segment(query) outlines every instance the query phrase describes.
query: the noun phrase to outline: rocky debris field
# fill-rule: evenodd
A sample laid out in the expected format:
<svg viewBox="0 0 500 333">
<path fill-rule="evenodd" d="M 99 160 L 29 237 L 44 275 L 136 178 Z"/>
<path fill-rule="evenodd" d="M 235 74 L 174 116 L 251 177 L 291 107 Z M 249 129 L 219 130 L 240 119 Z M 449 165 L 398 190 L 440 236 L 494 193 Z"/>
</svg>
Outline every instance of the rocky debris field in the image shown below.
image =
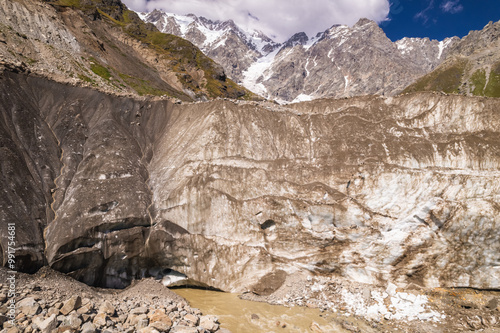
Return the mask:
<svg viewBox="0 0 500 333">
<path fill-rule="evenodd" d="M 229 332 L 219 327 L 218 319 L 214 316 L 202 314 L 199 309 L 191 308 L 185 300 L 153 279 L 142 280 L 123 290 L 93 288 L 55 271 L 45 267 L 34 275 L 16 274 L 16 312 L 15 325 L 12 325 L 8 317 L 8 283 L 2 283 L 0 295 L 0 321 L 3 328 L 2 333 L 31 332 L 56 332 L 60 333 L 79 332 L 85 333 L 138 332 L 144 333 L 165 332 L 188 333 L 213 332 Z M 0 271 L 1 281 L 5 281 L 9 274 L 3 267 Z"/>
<path fill-rule="evenodd" d="M 305 306 L 313 308 L 318 308 L 327 316 L 335 313 L 332 320 L 340 321 L 341 326 L 348 331 L 357 332 L 392 332 L 396 331 L 411 332 L 454 332 L 465 331 L 500 332 L 500 291 L 484 291 L 462 288 L 422 288 L 416 285 L 409 285 L 403 290 L 390 283 L 386 288 L 377 287 L 372 285 L 357 283 L 339 278 L 320 276 L 312 276 L 305 274 L 298 273 L 288 276 L 281 286 L 270 294 L 266 294 L 265 289 L 257 287 L 255 291 L 243 294 L 241 298 L 254 301 L 260 301 L 278 305 L 291 306 Z M 264 291 L 262 295 L 258 293 Z"/>
</svg>

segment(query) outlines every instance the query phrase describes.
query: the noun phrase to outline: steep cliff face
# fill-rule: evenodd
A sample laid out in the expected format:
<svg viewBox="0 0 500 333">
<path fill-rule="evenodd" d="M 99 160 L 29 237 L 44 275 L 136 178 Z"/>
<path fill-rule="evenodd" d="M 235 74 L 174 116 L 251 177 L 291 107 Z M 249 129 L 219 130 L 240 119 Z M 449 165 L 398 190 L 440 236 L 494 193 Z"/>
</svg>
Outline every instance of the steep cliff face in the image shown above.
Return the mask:
<svg viewBox="0 0 500 333">
<path fill-rule="evenodd" d="M 1 82 L 2 142 L 6 142 L 2 158 L 4 169 L 2 173 L 2 223 L 15 223 L 17 248 L 17 268 L 22 271 L 35 270 L 49 260 L 52 266 L 90 284 L 96 284 L 125 286 L 117 282 L 107 282 L 102 270 L 113 257 L 115 245 L 128 253 L 130 245 L 136 251 L 143 251 L 142 237 L 151 225 L 149 217 L 150 192 L 147 184 L 148 172 L 145 165 L 151 156 L 151 143 L 164 123 L 168 106 L 166 101 L 156 103 L 158 109 L 163 110 L 150 120 L 151 105 L 145 101 L 121 98 L 104 94 L 94 90 L 63 85 L 41 78 L 17 74 L 7 71 L 2 74 Z M 4 264 L 7 259 L 6 237 L 2 242 Z M 138 267 L 124 260 L 121 268 Z M 54 248 L 58 244 L 64 245 L 63 249 Z"/>
<path fill-rule="evenodd" d="M 305 269 L 328 274 L 339 274 L 356 281 L 376 284 L 391 281 L 429 286 L 466 286 L 478 288 L 497 288 L 498 262 L 492 256 L 498 249 L 498 238 L 493 231 L 498 225 L 498 197 L 500 188 L 494 177 L 498 177 L 499 155 L 497 101 L 424 94 L 389 99 L 369 97 L 346 100 L 328 100 L 298 104 L 292 109 L 267 108 L 259 105 L 237 105 L 225 102 L 213 103 L 202 108 L 192 106 L 181 112 L 167 125 L 166 134 L 158 143 L 159 148 L 151 163 L 151 180 L 156 219 L 174 221 L 191 233 L 203 235 L 219 246 L 207 251 L 205 243 L 190 242 L 184 249 L 185 258 L 202 257 L 194 266 L 184 264 L 173 267 L 196 279 L 210 284 L 210 279 L 223 289 L 241 291 L 266 273 L 280 269 L 291 273 L 295 270 Z M 233 284 L 218 276 L 221 270 L 232 275 Z M 229 245 L 238 250 L 233 252 L 225 249 Z M 184 140 L 178 139 L 176 133 L 181 133 Z M 190 125 L 193 118 L 202 119 Z"/>
<path fill-rule="evenodd" d="M 432 94 L 414 94 L 393 98 L 369 97 L 300 103 L 288 108 L 265 103 L 220 101 L 182 105 L 159 100 L 116 97 L 85 88 L 73 87 L 6 70 L 1 76 L 2 148 L 2 222 L 17 224 L 17 247 L 24 252 L 19 268 L 24 270 L 47 261 L 51 266 L 90 284 L 123 287 L 139 276 L 157 276 L 169 280 L 170 268 L 185 274 L 194 281 L 226 290 L 244 291 L 259 283 L 268 273 L 285 271 L 289 275 L 300 269 L 343 276 L 356 281 L 382 284 L 391 281 L 404 285 L 410 283 L 427 286 L 448 286 L 498 289 L 499 213 L 500 116 L 497 100 Z M 5 237 L 1 237 L 4 262 L 7 260 Z"/>
</svg>

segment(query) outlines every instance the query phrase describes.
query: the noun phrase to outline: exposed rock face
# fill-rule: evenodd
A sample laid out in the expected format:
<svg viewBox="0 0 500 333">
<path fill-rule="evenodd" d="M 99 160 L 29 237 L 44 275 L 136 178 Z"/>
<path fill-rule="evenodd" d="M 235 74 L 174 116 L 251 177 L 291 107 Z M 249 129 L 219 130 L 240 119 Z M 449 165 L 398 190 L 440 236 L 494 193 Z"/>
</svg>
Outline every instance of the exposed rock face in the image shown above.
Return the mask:
<svg viewBox="0 0 500 333">
<path fill-rule="evenodd" d="M 225 71 L 229 77 L 240 83 L 243 78 L 243 72 L 248 69 L 251 64 L 261 57 L 273 51 L 280 45 L 264 34 L 258 31 L 246 32 L 240 29 L 232 20 L 226 21 L 214 21 L 191 14 L 185 16 L 172 14 L 159 10 L 155 10 L 149 13 L 141 13 L 139 14 L 143 20 L 154 24 L 160 31 L 182 37 L 190 41 L 197 46 L 207 55 L 223 66 Z"/>
<path fill-rule="evenodd" d="M 257 91 L 275 99 L 285 101 L 296 101 L 309 100 L 322 97 L 343 97 L 369 94 L 394 95 L 416 79 L 436 67 L 446 56 L 446 47 L 455 40 L 448 40 L 444 43 L 427 39 L 404 39 L 393 44 L 375 22 L 363 19 L 351 27 L 340 25 L 334 26 L 306 44 L 303 38 L 302 43 L 294 42 L 291 47 L 286 44 L 275 57 L 270 65 L 259 75 L 251 75 L 254 68 L 250 68 L 244 84 L 248 87 L 262 85 L 266 91 Z"/>
<path fill-rule="evenodd" d="M 324 100 L 297 104 L 289 109 L 272 104 L 219 101 L 178 106 L 165 101 L 116 97 L 86 89 L 62 85 L 39 78 L 5 71 L 0 81 L 1 97 L 3 157 L 2 200 L 2 223 L 17 223 L 17 249 L 31 259 L 18 263 L 24 271 L 47 260 L 51 266 L 90 284 L 122 287 L 138 276 L 170 277 L 170 268 L 183 273 L 193 280 L 225 290 L 245 291 L 270 274 L 282 271 L 292 275 L 298 269 L 343 276 L 355 281 L 382 284 L 391 281 L 399 284 L 414 283 L 427 286 L 448 286 L 498 289 L 499 215 L 500 114 L 498 100 L 433 94 L 413 94 L 395 98 L 363 97 L 345 100 Z M 6 229 L 2 229 L 2 252 L 6 263 Z"/>
<path fill-rule="evenodd" d="M 180 16 L 156 10 L 147 14 L 141 14 L 141 18 L 156 25 L 159 30 L 177 35 L 190 40 L 208 55 L 223 66 L 228 76 L 264 97 L 284 102 L 309 100 L 324 97 L 341 97 L 371 94 L 381 94 L 392 95 L 402 90 L 421 76 L 431 71 L 446 58 L 449 48 L 457 42 L 457 37 L 446 39 L 440 42 L 426 38 L 405 38 L 394 43 L 390 41 L 376 23 L 366 19 L 362 19 L 352 27 L 336 25 L 310 39 L 304 32 L 298 33 L 280 45 L 261 33 L 241 31 L 232 21 L 222 22 L 214 22 L 194 15 Z"/>
<path fill-rule="evenodd" d="M 135 12 L 129 11 L 120 1 L 106 0 L 78 0 L 65 5 L 55 1 L 28 0 L 24 1 L 0 0 L 0 63 L 7 63 L 25 67 L 30 71 L 60 82 L 68 82 L 74 85 L 86 85 L 95 87 L 103 91 L 117 93 L 125 95 L 140 94 L 164 95 L 190 101 L 198 99 L 214 98 L 219 96 L 237 98 L 249 93 L 228 79 L 220 66 L 215 63 L 189 42 L 174 36 L 161 34 L 153 25 L 144 23 Z"/>
<path fill-rule="evenodd" d="M 418 80 L 405 89 L 406 92 L 423 91 L 442 91 L 448 93 L 457 93 L 466 95 L 470 95 L 494 97 L 500 97 L 500 22 L 489 22 L 482 30 L 476 31 L 472 31 L 458 42 L 449 47 L 449 58 L 433 71 Z"/>
</svg>

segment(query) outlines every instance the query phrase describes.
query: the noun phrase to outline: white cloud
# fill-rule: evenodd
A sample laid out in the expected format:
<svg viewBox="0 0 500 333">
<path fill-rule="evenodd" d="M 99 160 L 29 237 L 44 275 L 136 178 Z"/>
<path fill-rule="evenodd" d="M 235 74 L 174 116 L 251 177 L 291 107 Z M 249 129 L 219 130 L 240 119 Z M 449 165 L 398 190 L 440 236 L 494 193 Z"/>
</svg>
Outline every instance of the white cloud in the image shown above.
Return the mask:
<svg viewBox="0 0 500 333">
<path fill-rule="evenodd" d="M 422 20 L 425 25 L 428 22 L 429 18 L 429 16 L 428 12 L 434 8 L 434 0 L 430 0 L 428 6 L 423 10 L 415 14 L 414 18 Z"/>
<path fill-rule="evenodd" d="M 461 5 L 459 0 L 447 0 L 449 1 L 444 1 L 440 6 L 444 13 L 445 12 L 453 14 L 460 12 L 463 10 L 463 6 Z"/>
<path fill-rule="evenodd" d="M 192 13 L 214 20 L 225 20 L 232 19 L 243 28 L 256 28 L 271 36 L 275 36 L 278 42 L 284 41 L 295 33 L 303 31 L 311 37 L 318 32 L 326 30 L 334 24 L 346 24 L 351 25 L 357 22 L 360 18 L 365 17 L 380 22 L 386 19 L 389 13 L 389 0 L 283 0 L 122 0 L 128 7 L 137 11 L 150 11 L 156 8 L 178 14 L 187 14 Z"/>
</svg>

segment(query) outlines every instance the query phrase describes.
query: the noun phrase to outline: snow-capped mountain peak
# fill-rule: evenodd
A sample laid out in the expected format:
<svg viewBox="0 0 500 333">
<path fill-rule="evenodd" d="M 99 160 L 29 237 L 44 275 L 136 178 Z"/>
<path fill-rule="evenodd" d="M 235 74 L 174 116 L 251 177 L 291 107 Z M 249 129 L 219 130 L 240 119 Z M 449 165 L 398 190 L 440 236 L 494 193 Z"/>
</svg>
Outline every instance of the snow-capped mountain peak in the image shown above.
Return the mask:
<svg viewBox="0 0 500 333">
<path fill-rule="evenodd" d="M 237 26 L 234 21 L 214 21 L 191 14 L 187 15 L 177 15 L 158 10 L 147 13 L 140 13 L 141 18 L 156 25 L 160 31 L 173 34 L 187 39 L 200 48 L 203 52 L 223 66 L 227 76 L 251 90 L 265 97 L 284 102 L 307 100 L 323 97 L 341 97 L 365 94 L 393 94 L 400 91 L 416 79 L 432 70 L 445 59 L 449 48 L 457 40 L 449 39 L 440 42 L 426 38 L 406 38 L 392 43 L 375 21 L 362 18 L 352 26 L 337 24 L 311 38 L 303 32 L 296 33 L 284 43 L 277 43 L 267 35 L 257 30 L 247 31 Z"/>
<path fill-rule="evenodd" d="M 277 43 L 260 31 L 255 30 L 249 31 L 245 31 L 236 25 L 233 20 L 221 21 L 213 21 L 201 16 L 197 16 L 193 14 L 183 15 L 168 13 L 162 10 L 156 9 L 149 13 L 139 13 L 142 20 L 155 24 L 160 31 L 177 35 L 191 41 L 198 46 L 205 52 L 209 50 L 223 45 L 225 40 L 229 34 L 235 35 L 250 48 L 258 52 L 262 55 L 269 54 Z"/>
</svg>

